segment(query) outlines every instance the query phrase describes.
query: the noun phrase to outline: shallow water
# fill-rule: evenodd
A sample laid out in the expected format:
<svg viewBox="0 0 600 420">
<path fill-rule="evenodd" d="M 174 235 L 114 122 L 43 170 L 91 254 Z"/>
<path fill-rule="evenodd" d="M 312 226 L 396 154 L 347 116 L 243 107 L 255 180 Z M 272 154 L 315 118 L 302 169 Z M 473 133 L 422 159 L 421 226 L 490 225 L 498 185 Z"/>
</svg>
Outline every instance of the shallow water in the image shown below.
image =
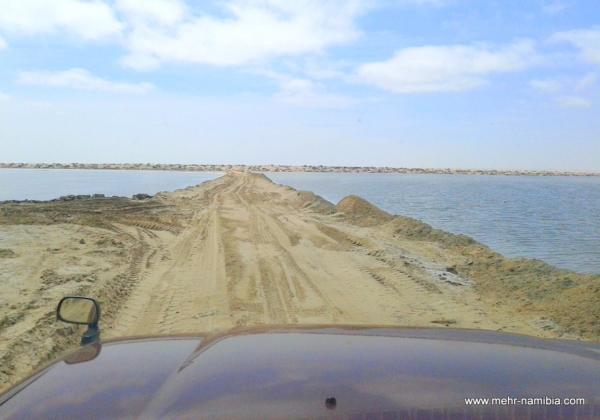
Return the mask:
<svg viewBox="0 0 600 420">
<path fill-rule="evenodd" d="M 300 189 L 312 191 L 335 203 L 348 194 L 355 194 L 363 197 L 389 212 L 418 218 L 438 228 L 470 236 L 507 256 L 538 258 L 556 266 L 580 272 L 600 273 L 600 177 L 553 177 L 445 175 L 296 173 L 267 173 L 275 181 Z M 153 171 L 47 170 L 0 169 L 0 200 L 17 199 L 51 199 L 63 195 L 101 193 L 108 195 L 130 196 L 136 193 L 153 194 L 160 191 L 169 191 L 200 183 L 218 177 L 220 173 Z"/>
<path fill-rule="evenodd" d="M 268 175 L 275 181 L 300 189 L 312 191 L 335 203 L 345 196 L 351 194 L 359 195 L 391 213 L 414 217 L 441 229 L 470 236 L 507 256 L 537 258 L 559 267 L 587 273 L 600 273 L 600 177 L 554 177 L 447 175 L 293 173 L 274 173 Z"/>
<path fill-rule="evenodd" d="M 129 196 L 138 193 L 154 194 L 161 191 L 171 191 L 200 183 L 221 176 L 217 173 L 166 171 L 107 170 L 32 169 L 0 169 L 0 200 L 47 200 L 66 195 L 78 195 L 99 193 L 108 196 Z"/>
</svg>

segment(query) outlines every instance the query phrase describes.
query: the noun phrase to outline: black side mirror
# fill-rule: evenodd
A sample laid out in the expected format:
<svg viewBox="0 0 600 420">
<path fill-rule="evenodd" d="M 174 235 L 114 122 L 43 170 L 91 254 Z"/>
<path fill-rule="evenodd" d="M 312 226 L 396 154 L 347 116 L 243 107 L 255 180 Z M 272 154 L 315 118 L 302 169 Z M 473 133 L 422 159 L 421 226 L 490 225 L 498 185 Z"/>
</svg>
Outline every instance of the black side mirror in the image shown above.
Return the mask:
<svg viewBox="0 0 600 420">
<path fill-rule="evenodd" d="M 100 317 L 100 307 L 97 301 L 93 299 L 85 297 L 78 297 L 73 296 L 61 298 L 57 308 L 57 319 L 64 322 L 88 326 L 81 339 L 81 345 L 85 345 L 99 340 L 100 332 L 98 325 Z"/>
</svg>

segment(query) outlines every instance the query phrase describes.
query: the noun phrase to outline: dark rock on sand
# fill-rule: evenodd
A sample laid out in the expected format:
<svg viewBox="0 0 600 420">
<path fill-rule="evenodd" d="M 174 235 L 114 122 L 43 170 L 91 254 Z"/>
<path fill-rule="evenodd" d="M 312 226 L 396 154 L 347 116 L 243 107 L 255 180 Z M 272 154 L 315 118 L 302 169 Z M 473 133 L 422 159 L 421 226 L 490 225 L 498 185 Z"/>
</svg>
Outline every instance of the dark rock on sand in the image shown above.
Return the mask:
<svg viewBox="0 0 600 420">
<path fill-rule="evenodd" d="M 0 248 L 0 258 L 12 258 L 16 257 L 16 253 L 12 250 L 10 249 L 6 249 Z"/>
<path fill-rule="evenodd" d="M 139 194 L 134 194 L 132 197 L 132 199 L 137 200 L 143 200 L 150 199 L 154 196 L 143 193 L 137 193 Z"/>
</svg>

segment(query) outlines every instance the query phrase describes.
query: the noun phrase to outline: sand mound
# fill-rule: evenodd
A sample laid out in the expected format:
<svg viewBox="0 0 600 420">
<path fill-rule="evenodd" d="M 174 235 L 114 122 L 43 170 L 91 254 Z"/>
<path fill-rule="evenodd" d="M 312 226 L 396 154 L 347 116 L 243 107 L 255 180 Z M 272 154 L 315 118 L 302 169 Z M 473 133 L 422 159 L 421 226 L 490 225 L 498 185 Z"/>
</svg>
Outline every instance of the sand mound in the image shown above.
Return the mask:
<svg viewBox="0 0 600 420">
<path fill-rule="evenodd" d="M 558 332 L 574 334 L 588 338 L 597 338 L 600 334 L 600 276 L 578 274 L 557 268 L 541 261 L 520 258 L 514 259 L 506 258 L 467 236 L 454 234 L 436 229 L 425 223 L 411 218 L 398 216 L 387 226 L 396 237 L 419 241 L 432 242 L 461 257 L 455 260 L 456 265 L 451 268 L 456 274 L 473 280 L 482 297 L 494 304 L 505 304 L 513 307 L 519 312 L 544 314 L 543 319 L 550 320 L 549 325 L 554 324 Z"/>
<path fill-rule="evenodd" d="M 297 191 L 298 197 L 302 204 L 302 207 L 311 209 L 313 211 L 323 214 L 330 214 L 335 213 L 336 207 L 330 202 L 326 200 L 318 195 L 311 192 L 303 191 Z"/>
<path fill-rule="evenodd" d="M 386 222 L 392 220 L 394 217 L 359 196 L 351 195 L 344 198 L 337 204 L 336 209 L 348 216 L 351 222 L 363 226 L 370 226 Z"/>
</svg>

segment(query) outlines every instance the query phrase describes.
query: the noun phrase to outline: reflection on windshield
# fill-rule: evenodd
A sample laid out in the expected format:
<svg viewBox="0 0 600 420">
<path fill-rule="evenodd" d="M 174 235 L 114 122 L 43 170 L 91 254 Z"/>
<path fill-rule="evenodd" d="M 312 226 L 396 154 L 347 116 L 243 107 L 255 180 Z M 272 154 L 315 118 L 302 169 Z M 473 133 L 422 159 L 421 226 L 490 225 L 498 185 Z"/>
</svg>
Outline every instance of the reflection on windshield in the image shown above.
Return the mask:
<svg viewBox="0 0 600 420">
<path fill-rule="evenodd" d="M 88 362 L 93 360 L 98 357 L 100 353 L 103 345 L 99 342 L 95 342 L 81 348 L 65 357 L 64 362 L 67 364 L 75 364 Z"/>
</svg>

